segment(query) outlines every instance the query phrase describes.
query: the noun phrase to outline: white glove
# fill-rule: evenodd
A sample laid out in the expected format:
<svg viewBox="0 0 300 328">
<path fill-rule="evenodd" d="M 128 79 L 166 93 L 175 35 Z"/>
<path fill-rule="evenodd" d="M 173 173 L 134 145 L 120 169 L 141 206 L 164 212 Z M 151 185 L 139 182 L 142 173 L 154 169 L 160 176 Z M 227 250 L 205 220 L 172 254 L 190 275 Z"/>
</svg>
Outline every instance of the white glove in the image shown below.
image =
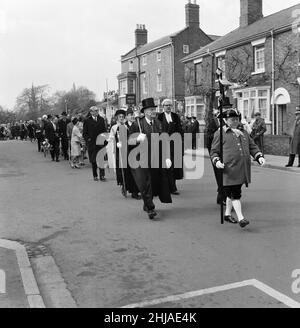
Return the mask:
<svg viewBox="0 0 300 328">
<path fill-rule="evenodd" d="M 258 159 L 260 165 L 263 166 L 265 166 L 266 162 L 266 161 L 262 156 L 260 159 L 259 157 L 259 161 Z"/>
<path fill-rule="evenodd" d="M 118 149 L 122 148 L 122 143 L 120 142 L 117 143 L 117 147 Z"/>
<path fill-rule="evenodd" d="M 216 162 L 216 167 L 219 169 L 224 169 L 225 167 L 225 166 L 220 160 Z"/>
<path fill-rule="evenodd" d="M 137 138 L 137 142 L 141 142 L 140 143 L 145 141 L 146 137 L 146 134 L 141 134 L 143 133 L 139 134 L 139 136 Z"/>
<path fill-rule="evenodd" d="M 166 165 L 167 169 L 170 169 L 172 165 L 172 161 L 170 159 L 166 159 Z"/>
</svg>

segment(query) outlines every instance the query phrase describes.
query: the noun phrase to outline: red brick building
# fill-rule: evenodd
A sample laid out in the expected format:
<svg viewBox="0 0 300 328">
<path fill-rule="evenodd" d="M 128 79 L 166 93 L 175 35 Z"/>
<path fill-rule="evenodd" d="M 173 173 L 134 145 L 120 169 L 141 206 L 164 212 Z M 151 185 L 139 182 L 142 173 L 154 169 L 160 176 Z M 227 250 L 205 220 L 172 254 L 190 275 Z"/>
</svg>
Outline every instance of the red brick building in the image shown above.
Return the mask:
<svg viewBox="0 0 300 328">
<path fill-rule="evenodd" d="M 220 38 L 208 45 L 185 57 L 182 61 L 185 65 L 186 97 L 185 96 L 186 111 L 191 112 L 204 124 L 213 107 L 216 107 L 216 94 L 217 86 L 215 81 L 216 77 L 215 72 L 218 67 L 224 70 L 226 79 L 234 83 L 229 95 L 234 103 L 248 121 L 253 119 L 255 112 L 259 111 L 265 119 L 268 129 L 268 135 L 265 139 L 266 152 L 281 155 L 288 153 L 289 139 L 286 134 L 291 128 L 294 121 L 295 106 L 300 105 L 300 28 L 299 24 L 300 10 L 300 4 L 286 9 L 263 18 L 263 0 L 241 0 L 241 7 L 240 26 L 235 30 Z"/>
<path fill-rule="evenodd" d="M 217 38 L 216 36 L 208 35 L 200 29 L 199 5 L 197 5 L 195 0 L 192 4 L 190 0 L 185 6 L 186 20 L 186 27 L 179 31 L 155 41 L 148 43 L 148 32 L 144 25 L 137 25 L 135 32 L 135 37 L 136 43 L 134 48 L 126 54 L 121 57 L 121 73 L 118 77 L 119 85 L 119 105 L 122 106 L 126 104 L 126 94 L 132 94 L 136 95 L 136 103 L 139 104 L 143 98 L 153 97 L 158 105 L 162 99 L 169 98 L 173 100 L 177 107 L 181 108 L 181 104 L 184 100 L 185 92 L 184 65 L 180 60 L 184 57 L 211 42 Z"/>
</svg>

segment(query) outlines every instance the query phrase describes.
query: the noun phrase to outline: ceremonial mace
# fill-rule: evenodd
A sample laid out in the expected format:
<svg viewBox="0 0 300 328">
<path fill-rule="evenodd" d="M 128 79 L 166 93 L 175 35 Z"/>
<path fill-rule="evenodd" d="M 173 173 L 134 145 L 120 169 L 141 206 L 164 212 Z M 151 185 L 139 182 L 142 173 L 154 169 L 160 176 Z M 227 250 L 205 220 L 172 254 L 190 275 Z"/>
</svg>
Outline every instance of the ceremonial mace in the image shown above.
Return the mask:
<svg viewBox="0 0 300 328">
<path fill-rule="evenodd" d="M 225 98 L 225 91 L 224 86 L 222 82 L 222 71 L 221 69 L 217 69 L 216 73 L 219 85 L 220 92 L 219 103 L 219 108 L 220 115 L 219 113 L 220 119 L 220 160 L 222 164 L 223 162 L 223 128 L 224 124 L 223 119 L 223 105 Z M 222 199 L 220 207 L 221 223 L 223 226 L 224 222 L 224 214 L 223 199 Z M 221 179 L 220 183 L 221 195 L 223 196 L 224 189 L 223 176 L 223 168 L 221 171 Z"/>
<path fill-rule="evenodd" d="M 122 155 L 122 151 L 121 149 L 123 148 L 118 148 L 119 150 L 119 157 L 121 164 L 121 169 L 123 182 L 122 189 L 122 193 L 125 198 L 127 198 L 127 191 L 125 179 L 124 169 Z M 120 142 L 120 134 L 118 130 L 117 133 L 117 134 L 119 142 Z"/>
</svg>

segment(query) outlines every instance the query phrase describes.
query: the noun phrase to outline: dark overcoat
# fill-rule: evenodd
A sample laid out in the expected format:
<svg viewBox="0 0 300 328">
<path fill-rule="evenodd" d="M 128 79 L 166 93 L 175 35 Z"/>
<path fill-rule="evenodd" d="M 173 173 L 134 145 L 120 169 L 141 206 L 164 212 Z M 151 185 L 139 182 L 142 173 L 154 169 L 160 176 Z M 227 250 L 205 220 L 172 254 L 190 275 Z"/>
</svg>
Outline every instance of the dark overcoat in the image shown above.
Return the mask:
<svg viewBox="0 0 300 328">
<path fill-rule="evenodd" d="M 182 180 L 184 176 L 183 167 L 184 144 L 184 142 L 183 138 L 184 136 L 182 125 L 179 116 L 175 113 L 171 112 L 172 122 L 168 123 L 168 122 L 164 113 L 160 113 L 158 116 L 158 119 L 161 123 L 162 128 L 162 132 L 167 133 L 168 133 L 170 137 L 171 135 L 175 133 L 179 133 L 181 135 L 182 139 L 181 149 L 182 155 L 181 168 L 174 168 L 174 179 L 177 180 Z M 175 147 L 174 142 L 170 142 L 170 152 L 172 164 L 174 166 L 175 162 L 174 157 L 175 159 L 175 152 L 180 150 L 176 150 Z"/>
<path fill-rule="evenodd" d="M 251 183 L 251 155 L 255 158 L 262 154 L 260 150 L 248 133 L 240 131 L 241 135 L 237 136 L 230 128 L 224 126 L 223 137 L 223 162 L 225 166 L 223 177 L 224 186 L 230 186 L 247 184 Z M 220 129 L 215 133 L 210 154 L 213 163 L 220 158 Z"/>
<path fill-rule="evenodd" d="M 91 116 L 85 120 L 83 127 L 83 136 L 86 142 L 88 149 L 88 153 L 90 162 L 92 163 L 96 163 L 96 161 L 97 155 L 100 150 L 105 147 L 107 143 L 105 142 L 101 145 L 97 145 L 96 142 L 99 135 L 107 132 L 104 119 L 99 115 L 98 115 L 96 120 Z"/>
<path fill-rule="evenodd" d="M 151 152 L 151 134 L 162 134 L 162 128 L 161 123 L 157 118 L 153 122 L 153 126 L 150 126 L 144 117 L 138 122 L 133 123 L 129 131 L 129 145 L 131 149 L 134 149 L 133 144 L 137 144 L 136 137 L 139 133 L 146 134 L 147 138 L 148 148 L 148 156 L 140 156 L 140 154 L 137 155 L 137 161 L 140 161 L 140 167 L 136 168 L 132 168 L 132 170 L 139 170 L 139 174 L 134 174 L 134 176 L 141 176 L 149 174 L 150 170 L 151 180 L 151 185 L 153 198 L 154 197 L 158 196 L 162 203 L 172 203 L 171 193 L 169 188 L 168 177 L 166 169 L 162 168 L 161 161 L 161 148 L 156 152 Z M 159 168 L 150 168 L 154 158 L 158 158 L 160 163 Z M 136 185 L 139 186 L 140 182 L 136 180 Z M 141 180 L 145 181 L 148 179 L 143 179 Z"/>
</svg>

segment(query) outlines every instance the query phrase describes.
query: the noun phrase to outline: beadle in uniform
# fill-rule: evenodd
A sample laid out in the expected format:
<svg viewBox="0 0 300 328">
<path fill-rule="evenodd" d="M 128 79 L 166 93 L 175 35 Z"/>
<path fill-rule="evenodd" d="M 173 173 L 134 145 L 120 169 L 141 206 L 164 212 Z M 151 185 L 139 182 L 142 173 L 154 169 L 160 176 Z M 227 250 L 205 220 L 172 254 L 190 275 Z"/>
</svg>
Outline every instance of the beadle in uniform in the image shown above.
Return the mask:
<svg viewBox="0 0 300 328">
<path fill-rule="evenodd" d="M 237 128 L 239 124 L 239 112 L 235 109 L 229 109 L 224 113 L 224 117 L 226 124 L 223 128 L 223 164 L 220 159 L 220 129 L 215 133 L 210 154 L 213 163 L 217 169 L 223 170 L 224 193 L 226 196 L 226 204 L 225 221 L 232 223 L 239 223 L 242 228 L 248 225 L 250 222 L 243 217 L 240 199 L 242 195 L 241 189 L 244 184 L 248 187 L 251 180 L 251 156 L 253 156 L 261 166 L 265 164 L 265 160 L 260 150 L 248 133 L 238 130 Z M 232 217 L 231 213 L 233 208 L 236 212 L 238 221 Z"/>
</svg>

